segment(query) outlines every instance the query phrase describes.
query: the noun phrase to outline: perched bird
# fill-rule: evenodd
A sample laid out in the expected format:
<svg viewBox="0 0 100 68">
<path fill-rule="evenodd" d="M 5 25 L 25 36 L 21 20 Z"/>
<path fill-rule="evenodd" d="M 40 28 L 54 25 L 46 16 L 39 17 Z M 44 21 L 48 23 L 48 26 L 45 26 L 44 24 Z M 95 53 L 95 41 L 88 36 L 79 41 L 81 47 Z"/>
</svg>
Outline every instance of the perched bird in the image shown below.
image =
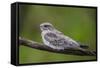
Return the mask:
<svg viewBox="0 0 100 68">
<path fill-rule="evenodd" d="M 45 23 L 40 24 L 40 28 L 42 32 L 41 34 L 43 42 L 43 43 L 49 47 L 50 47 L 57 50 L 71 49 L 77 49 L 78 50 L 85 51 L 85 49 L 81 48 L 81 45 L 77 42 L 69 37 L 64 35 L 63 33 L 55 29 L 53 25 L 50 23 L 47 22 Z M 83 47 L 84 47 L 84 46 L 83 45 Z"/>
</svg>

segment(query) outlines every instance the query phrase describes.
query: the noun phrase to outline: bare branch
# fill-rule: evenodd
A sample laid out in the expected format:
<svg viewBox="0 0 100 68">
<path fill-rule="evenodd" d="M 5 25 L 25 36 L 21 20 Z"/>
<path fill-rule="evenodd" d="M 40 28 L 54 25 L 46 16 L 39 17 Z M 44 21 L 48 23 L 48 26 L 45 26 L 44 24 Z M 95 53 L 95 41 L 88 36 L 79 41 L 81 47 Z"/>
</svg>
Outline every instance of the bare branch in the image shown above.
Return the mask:
<svg viewBox="0 0 100 68">
<path fill-rule="evenodd" d="M 79 50 L 71 49 L 59 50 L 51 48 L 43 44 L 41 44 L 37 42 L 26 39 L 19 37 L 19 45 L 23 45 L 29 47 L 40 50 L 51 52 L 55 53 L 68 54 L 74 55 L 87 56 L 96 56 L 96 53 L 94 51 L 90 51 L 86 50 L 84 52 Z"/>
</svg>

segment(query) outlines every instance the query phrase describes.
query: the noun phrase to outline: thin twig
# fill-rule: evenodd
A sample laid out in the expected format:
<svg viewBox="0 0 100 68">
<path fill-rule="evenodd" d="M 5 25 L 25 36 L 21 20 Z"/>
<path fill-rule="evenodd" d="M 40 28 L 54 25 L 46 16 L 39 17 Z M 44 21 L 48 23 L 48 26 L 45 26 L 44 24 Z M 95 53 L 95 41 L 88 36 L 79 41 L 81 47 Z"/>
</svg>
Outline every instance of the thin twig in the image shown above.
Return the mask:
<svg viewBox="0 0 100 68">
<path fill-rule="evenodd" d="M 96 53 L 94 51 L 90 51 L 86 50 L 84 52 L 80 50 L 70 49 L 60 50 L 54 49 L 45 45 L 46 44 L 41 44 L 37 42 L 26 39 L 19 37 L 19 45 L 23 45 L 29 47 L 36 49 L 50 52 L 64 54 L 68 55 L 69 54 L 74 55 L 87 56 L 96 56 Z"/>
</svg>

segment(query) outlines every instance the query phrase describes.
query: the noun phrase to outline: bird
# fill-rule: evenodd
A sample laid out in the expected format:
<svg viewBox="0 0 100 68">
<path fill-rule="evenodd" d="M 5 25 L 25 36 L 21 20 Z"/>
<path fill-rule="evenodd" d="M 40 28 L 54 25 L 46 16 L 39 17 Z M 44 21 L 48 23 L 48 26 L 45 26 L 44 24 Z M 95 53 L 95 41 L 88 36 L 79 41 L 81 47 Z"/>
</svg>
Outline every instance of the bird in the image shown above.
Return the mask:
<svg viewBox="0 0 100 68">
<path fill-rule="evenodd" d="M 52 24 L 48 22 L 43 22 L 45 23 L 40 24 L 40 27 L 42 39 L 44 44 L 49 47 L 53 49 L 59 50 L 72 49 L 79 50 L 85 52 L 84 46 L 85 48 L 85 46 L 81 44 L 69 37 L 65 35 L 61 32 L 56 29 Z M 82 47 L 81 48 L 81 46 L 82 46 Z M 86 45 L 86 47 L 87 47 L 87 46 Z"/>
</svg>

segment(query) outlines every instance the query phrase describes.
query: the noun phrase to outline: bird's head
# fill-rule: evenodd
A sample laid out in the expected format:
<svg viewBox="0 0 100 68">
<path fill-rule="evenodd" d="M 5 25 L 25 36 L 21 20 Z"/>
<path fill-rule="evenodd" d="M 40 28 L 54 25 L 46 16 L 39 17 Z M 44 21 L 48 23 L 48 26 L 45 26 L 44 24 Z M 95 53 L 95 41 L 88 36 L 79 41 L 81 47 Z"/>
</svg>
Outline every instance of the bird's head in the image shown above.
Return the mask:
<svg viewBox="0 0 100 68">
<path fill-rule="evenodd" d="M 41 31 L 48 30 L 53 30 L 54 28 L 52 24 L 47 22 L 45 23 L 40 24 L 40 27 Z"/>
</svg>

